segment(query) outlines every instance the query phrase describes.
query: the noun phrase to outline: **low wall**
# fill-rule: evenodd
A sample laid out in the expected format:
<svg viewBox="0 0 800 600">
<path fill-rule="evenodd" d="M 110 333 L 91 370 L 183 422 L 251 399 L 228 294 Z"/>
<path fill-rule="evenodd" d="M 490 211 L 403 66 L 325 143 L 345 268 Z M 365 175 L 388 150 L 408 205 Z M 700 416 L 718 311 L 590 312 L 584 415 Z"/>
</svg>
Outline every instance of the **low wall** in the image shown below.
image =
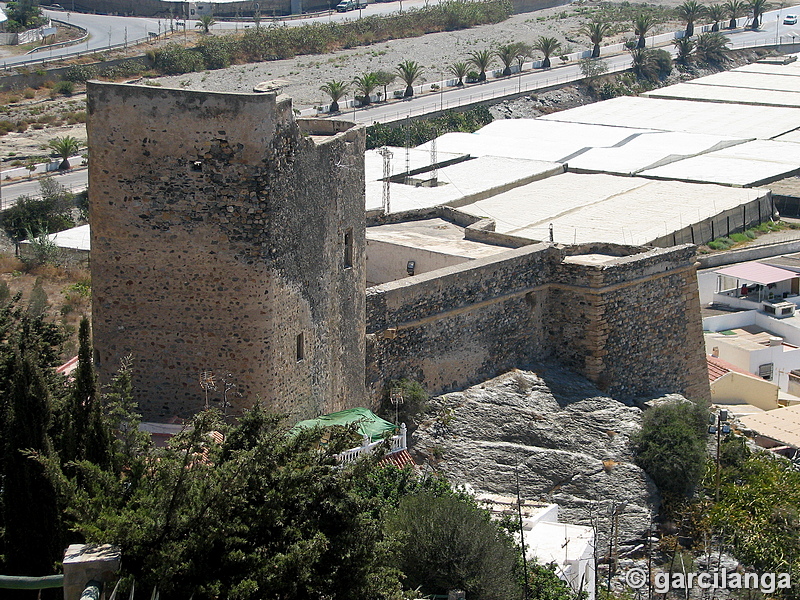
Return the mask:
<svg viewBox="0 0 800 600">
<path fill-rule="evenodd" d="M 430 393 L 440 393 L 462 388 L 515 367 L 523 367 L 547 358 L 555 358 L 611 392 L 627 396 L 660 392 L 679 392 L 702 398 L 709 397 L 693 250 L 691 246 L 646 251 L 601 244 L 568 249 L 550 244 L 535 244 L 486 258 L 367 289 L 368 387 L 376 398 L 387 380 L 408 377 L 420 381 Z M 596 265 L 590 257 L 564 259 L 573 254 L 616 256 Z M 623 257 L 625 251 L 638 254 Z"/>
<path fill-rule="evenodd" d="M 651 246 L 666 247 L 682 244 L 704 244 L 717 238 L 740 232 L 777 217 L 771 193 L 767 190 L 765 195 L 750 202 L 717 214 L 697 223 L 691 224 L 652 241 Z"/>
<path fill-rule="evenodd" d="M 783 242 L 774 244 L 762 245 L 708 255 L 698 257 L 699 268 L 704 269 L 713 268 L 726 265 L 762 259 L 800 251 L 800 240 L 793 240 L 795 241 Z"/>
</svg>

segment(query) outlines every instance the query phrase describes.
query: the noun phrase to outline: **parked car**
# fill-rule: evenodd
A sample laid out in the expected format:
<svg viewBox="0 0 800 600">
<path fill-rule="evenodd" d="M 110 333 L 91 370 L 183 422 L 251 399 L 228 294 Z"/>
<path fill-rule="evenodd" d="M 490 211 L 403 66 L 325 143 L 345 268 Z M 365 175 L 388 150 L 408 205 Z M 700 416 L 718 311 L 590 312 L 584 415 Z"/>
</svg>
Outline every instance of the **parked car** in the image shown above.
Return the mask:
<svg viewBox="0 0 800 600">
<path fill-rule="evenodd" d="M 798 19 L 797 15 L 788 14 L 785 18 L 784 17 L 783 24 L 788 25 L 796 25 L 798 21 Z"/>
<path fill-rule="evenodd" d="M 365 8 L 367 5 L 367 0 L 342 0 L 336 7 L 337 12 L 345 12 L 358 9 Z"/>
</svg>

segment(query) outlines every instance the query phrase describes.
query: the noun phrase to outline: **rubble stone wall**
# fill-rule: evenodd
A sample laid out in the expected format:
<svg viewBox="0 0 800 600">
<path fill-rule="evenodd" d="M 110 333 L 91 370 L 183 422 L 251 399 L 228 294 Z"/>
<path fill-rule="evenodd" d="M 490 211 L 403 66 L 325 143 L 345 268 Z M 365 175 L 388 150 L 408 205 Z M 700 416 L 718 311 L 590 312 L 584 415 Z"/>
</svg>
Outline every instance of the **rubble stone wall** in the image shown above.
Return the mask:
<svg viewBox="0 0 800 600">
<path fill-rule="evenodd" d="M 651 250 L 602 244 L 572 247 L 538 244 L 499 254 L 493 257 L 370 288 L 367 293 L 367 330 L 371 337 L 367 369 L 369 390 L 377 398 L 387 380 L 408 377 L 418 380 L 433 394 L 459 389 L 515 367 L 523 367 L 550 357 L 577 371 L 612 393 L 628 396 L 676 391 L 697 398 L 709 398 L 695 270 L 693 246 Z M 564 262 L 567 255 L 596 254 L 615 257 L 599 264 Z"/>
<path fill-rule="evenodd" d="M 260 398 L 274 409 L 302 417 L 364 404 L 365 246 L 364 189 L 364 130 L 349 123 L 317 131 L 317 122 L 294 120 L 290 99 L 268 94 L 226 94 L 91 82 L 88 86 L 88 134 L 93 153 L 89 168 L 92 235 L 93 322 L 97 365 L 104 382 L 112 376 L 124 356 L 133 355 L 135 391 L 146 419 L 187 416 L 202 408 L 204 395 L 199 382 L 201 371 L 213 371 L 218 378 L 228 373 L 241 397 L 229 393 L 235 413 Z M 221 382 L 210 398 L 221 399 Z"/>
</svg>

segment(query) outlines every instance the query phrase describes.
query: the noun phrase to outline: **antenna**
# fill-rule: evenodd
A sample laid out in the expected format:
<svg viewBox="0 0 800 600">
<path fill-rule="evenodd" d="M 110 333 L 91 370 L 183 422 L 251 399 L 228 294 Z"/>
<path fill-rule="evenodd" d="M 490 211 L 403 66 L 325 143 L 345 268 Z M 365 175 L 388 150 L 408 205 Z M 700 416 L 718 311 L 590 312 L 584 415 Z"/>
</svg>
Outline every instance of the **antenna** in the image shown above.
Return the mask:
<svg viewBox="0 0 800 600">
<path fill-rule="evenodd" d="M 438 171 L 437 148 L 437 138 L 435 137 L 431 140 L 430 147 L 430 158 L 432 167 L 431 176 L 431 187 L 435 187 L 438 186 Z"/>
<path fill-rule="evenodd" d="M 405 183 L 408 184 L 408 179 L 410 171 L 410 115 L 407 115 L 405 121 L 405 154 L 406 160 L 405 179 Z"/>
<path fill-rule="evenodd" d="M 209 370 L 205 370 L 201 372 L 199 379 L 201 389 L 204 391 L 205 397 L 205 410 L 209 410 L 208 392 L 211 390 L 216 391 L 216 384 L 214 372 Z"/>
<path fill-rule="evenodd" d="M 382 208 L 384 214 L 389 214 L 390 210 L 390 173 L 391 175 L 390 163 L 393 153 L 385 146 L 378 149 L 378 153 L 383 157 L 383 185 Z"/>
</svg>

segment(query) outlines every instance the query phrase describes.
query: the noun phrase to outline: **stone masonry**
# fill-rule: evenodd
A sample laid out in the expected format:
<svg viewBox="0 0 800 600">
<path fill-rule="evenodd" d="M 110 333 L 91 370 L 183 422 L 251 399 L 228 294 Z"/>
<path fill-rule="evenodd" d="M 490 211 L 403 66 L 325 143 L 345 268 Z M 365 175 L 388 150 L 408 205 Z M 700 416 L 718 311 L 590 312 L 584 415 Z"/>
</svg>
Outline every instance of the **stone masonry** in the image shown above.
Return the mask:
<svg viewBox="0 0 800 600">
<path fill-rule="evenodd" d="M 241 397 L 230 394 L 234 414 L 261 398 L 272 409 L 304 417 L 364 404 L 365 304 L 364 129 L 348 122 L 294 119 L 290 99 L 269 94 L 227 94 L 94 82 L 88 84 L 88 131 L 92 157 L 89 168 L 95 360 L 102 380 L 107 382 L 126 355 L 133 355 L 134 386 L 145 419 L 190 415 L 203 408 L 200 373 L 212 370 L 218 378 L 229 373 Z M 222 398 L 220 390 L 209 395 L 214 401 Z"/>
<path fill-rule="evenodd" d="M 461 389 L 514 368 L 553 358 L 617 396 L 678 392 L 693 398 L 708 398 L 693 245 L 651 249 L 607 244 L 564 246 L 498 237 L 496 244 L 526 245 L 488 257 L 365 289 L 364 128 L 336 120 L 294 119 L 290 99 L 270 94 L 227 94 L 92 82 L 88 83 L 93 302 L 95 361 L 102 380 L 107 383 L 125 357 L 132 354 L 135 391 L 146 420 L 189 416 L 204 407 L 201 373 L 214 372 L 219 387 L 209 397 L 220 401 L 223 376 L 236 386 L 229 397 L 234 415 L 260 398 L 271 409 L 300 419 L 376 401 L 388 380 L 407 377 L 420 381 L 431 394 Z M 471 232 L 492 239 L 492 226 Z"/>
<path fill-rule="evenodd" d="M 368 386 L 375 399 L 380 395 L 387 380 L 408 377 L 420 381 L 431 394 L 462 389 L 515 367 L 522 367 L 551 358 L 581 373 L 612 394 L 624 396 L 677 392 L 695 398 L 709 398 L 693 246 L 687 245 L 666 249 L 650 249 L 601 244 L 567 247 L 540 243 L 414 277 L 376 286 L 367 290 Z"/>
</svg>

